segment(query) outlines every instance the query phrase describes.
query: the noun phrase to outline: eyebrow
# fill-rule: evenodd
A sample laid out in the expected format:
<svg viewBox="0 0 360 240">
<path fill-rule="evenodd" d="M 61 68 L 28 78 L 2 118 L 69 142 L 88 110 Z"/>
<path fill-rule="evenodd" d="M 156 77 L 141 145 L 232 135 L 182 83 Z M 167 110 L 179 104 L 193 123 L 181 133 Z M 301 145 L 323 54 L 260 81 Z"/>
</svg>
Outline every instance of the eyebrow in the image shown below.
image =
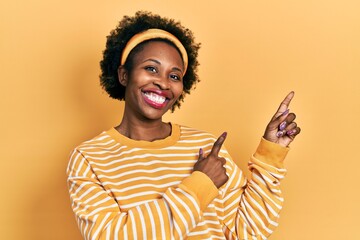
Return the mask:
<svg viewBox="0 0 360 240">
<path fill-rule="evenodd" d="M 145 60 L 141 63 L 144 63 L 148 61 L 154 62 L 158 64 L 159 65 L 161 65 L 161 62 L 155 59 L 150 58 Z M 175 70 L 181 72 L 183 71 L 181 69 L 177 67 L 173 67 L 172 70 Z"/>
</svg>

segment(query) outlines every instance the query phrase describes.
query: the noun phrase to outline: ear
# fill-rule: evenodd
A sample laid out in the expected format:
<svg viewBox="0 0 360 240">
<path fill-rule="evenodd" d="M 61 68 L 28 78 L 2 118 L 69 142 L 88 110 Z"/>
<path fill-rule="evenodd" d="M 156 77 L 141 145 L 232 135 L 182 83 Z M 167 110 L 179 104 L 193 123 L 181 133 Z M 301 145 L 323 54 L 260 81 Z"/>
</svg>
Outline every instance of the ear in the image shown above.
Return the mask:
<svg viewBox="0 0 360 240">
<path fill-rule="evenodd" d="M 125 87 L 127 86 L 128 78 L 128 72 L 124 67 L 122 64 L 120 67 L 119 65 L 118 72 L 118 79 L 121 85 Z"/>
</svg>

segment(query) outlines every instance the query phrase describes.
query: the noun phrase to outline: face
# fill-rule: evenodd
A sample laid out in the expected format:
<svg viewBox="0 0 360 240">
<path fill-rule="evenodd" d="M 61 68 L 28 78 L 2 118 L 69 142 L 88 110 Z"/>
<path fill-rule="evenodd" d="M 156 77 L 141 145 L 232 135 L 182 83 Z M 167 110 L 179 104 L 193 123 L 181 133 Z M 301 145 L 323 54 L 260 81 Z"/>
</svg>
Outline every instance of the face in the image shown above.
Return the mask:
<svg viewBox="0 0 360 240">
<path fill-rule="evenodd" d="M 176 48 L 165 42 L 159 41 L 150 41 L 144 45 L 142 50 L 134 55 L 133 62 L 133 67 L 130 73 L 122 67 L 119 71 L 119 80 L 122 85 L 126 86 L 125 97 L 125 114 L 129 117 L 135 117 L 144 120 L 161 120 L 163 115 L 169 110 L 181 95 L 183 90 L 183 83 L 182 81 L 184 68 L 182 59 Z"/>
</svg>

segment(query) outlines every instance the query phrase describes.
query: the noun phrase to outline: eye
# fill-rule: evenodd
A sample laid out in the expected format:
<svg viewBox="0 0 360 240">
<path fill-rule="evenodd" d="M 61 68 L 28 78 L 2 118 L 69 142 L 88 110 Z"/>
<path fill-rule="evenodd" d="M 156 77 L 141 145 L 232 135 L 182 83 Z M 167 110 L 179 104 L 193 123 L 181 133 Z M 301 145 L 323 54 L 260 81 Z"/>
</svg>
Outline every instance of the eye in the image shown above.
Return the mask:
<svg viewBox="0 0 360 240">
<path fill-rule="evenodd" d="M 180 76 L 176 74 L 171 74 L 170 77 L 172 80 L 177 81 L 181 81 L 182 80 Z"/>
<path fill-rule="evenodd" d="M 157 72 L 157 69 L 155 67 L 151 66 L 147 66 L 146 65 L 145 70 L 150 72 L 155 73 Z"/>
</svg>

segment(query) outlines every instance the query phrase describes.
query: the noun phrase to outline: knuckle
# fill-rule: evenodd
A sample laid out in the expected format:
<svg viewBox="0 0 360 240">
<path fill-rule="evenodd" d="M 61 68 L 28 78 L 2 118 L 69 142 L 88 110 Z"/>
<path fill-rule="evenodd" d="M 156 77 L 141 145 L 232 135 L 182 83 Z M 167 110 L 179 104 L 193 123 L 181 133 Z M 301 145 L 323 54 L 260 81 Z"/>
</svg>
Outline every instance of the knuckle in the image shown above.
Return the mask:
<svg viewBox="0 0 360 240">
<path fill-rule="evenodd" d="M 222 157 L 218 157 L 217 159 L 220 164 L 223 165 L 226 163 L 226 159 Z"/>
<path fill-rule="evenodd" d="M 289 115 L 290 119 L 294 120 L 296 117 L 297 116 L 293 113 L 290 113 Z"/>
<path fill-rule="evenodd" d="M 289 130 L 294 129 L 298 126 L 297 125 L 295 122 L 291 122 L 287 127 L 286 129 Z"/>
<path fill-rule="evenodd" d="M 217 141 L 214 143 L 214 150 L 218 150 L 221 146 L 221 143 Z"/>
</svg>

